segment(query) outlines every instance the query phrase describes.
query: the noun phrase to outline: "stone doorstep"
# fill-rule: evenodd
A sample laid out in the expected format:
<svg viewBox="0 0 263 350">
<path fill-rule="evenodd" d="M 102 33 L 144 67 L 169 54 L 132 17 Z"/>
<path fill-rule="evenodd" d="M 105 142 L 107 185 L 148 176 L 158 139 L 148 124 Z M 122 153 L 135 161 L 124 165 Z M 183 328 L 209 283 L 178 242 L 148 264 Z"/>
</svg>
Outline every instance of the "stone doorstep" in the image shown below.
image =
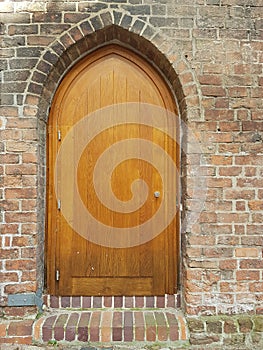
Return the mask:
<svg viewBox="0 0 263 350">
<path fill-rule="evenodd" d="M 46 344 L 52 341 L 63 343 L 87 343 L 85 342 L 94 343 L 107 344 L 120 342 L 124 343 L 141 342 L 158 342 L 162 343 L 183 342 L 188 342 L 188 333 L 185 318 L 182 313 L 177 311 L 160 309 L 150 310 L 100 310 L 81 311 L 74 310 L 65 312 L 65 310 L 45 315 L 36 321 L 33 326 L 33 341 L 39 344 Z"/>
</svg>

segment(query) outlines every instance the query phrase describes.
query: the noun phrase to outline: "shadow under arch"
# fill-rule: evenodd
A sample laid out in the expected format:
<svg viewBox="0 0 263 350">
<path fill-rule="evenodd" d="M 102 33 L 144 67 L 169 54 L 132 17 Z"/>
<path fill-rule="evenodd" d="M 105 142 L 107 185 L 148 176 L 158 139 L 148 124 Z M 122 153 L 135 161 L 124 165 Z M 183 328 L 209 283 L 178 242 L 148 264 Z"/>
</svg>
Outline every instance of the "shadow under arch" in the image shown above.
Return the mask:
<svg viewBox="0 0 263 350">
<path fill-rule="evenodd" d="M 186 120 L 190 112 L 200 113 L 200 100 L 194 75 L 187 62 L 168 39 L 160 34 L 159 30 L 140 20 L 141 26 L 138 31 L 138 20 L 134 21 L 129 27 L 122 26 L 121 13 L 119 17 L 108 12 L 101 15 L 97 15 L 82 22 L 65 32 L 54 42 L 44 52 L 31 76 L 25 96 L 25 104 L 30 107 L 35 108 L 38 122 L 39 148 L 38 154 L 39 158 L 38 183 L 38 202 L 39 228 L 38 247 L 37 278 L 38 290 L 42 291 L 44 287 L 44 260 L 45 222 L 46 201 L 45 196 L 46 172 L 46 125 L 48 120 L 49 110 L 56 91 L 63 78 L 71 68 L 81 59 L 95 50 L 106 45 L 114 43 L 133 51 L 145 59 L 159 71 L 169 85 L 177 103 L 179 115 Z"/>
</svg>

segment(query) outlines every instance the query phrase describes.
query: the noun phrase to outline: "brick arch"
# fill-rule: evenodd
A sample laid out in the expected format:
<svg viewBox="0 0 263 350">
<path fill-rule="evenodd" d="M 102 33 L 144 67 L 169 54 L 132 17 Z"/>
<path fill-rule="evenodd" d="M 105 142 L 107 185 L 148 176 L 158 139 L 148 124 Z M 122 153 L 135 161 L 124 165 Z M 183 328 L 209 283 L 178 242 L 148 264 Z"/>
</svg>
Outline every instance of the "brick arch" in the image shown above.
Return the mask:
<svg viewBox="0 0 263 350">
<path fill-rule="evenodd" d="M 48 117 L 48 110 L 55 92 L 62 78 L 77 61 L 93 50 L 110 42 L 116 41 L 138 52 L 142 55 L 158 68 L 169 82 L 177 100 L 181 116 L 185 119 L 189 112 L 200 115 L 200 100 L 197 88 L 197 81 L 186 59 L 172 42 L 162 34 L 158 28 L 152 26 L 141 19 L 132 19 L 132 17 L 117 11 L 107 11 L 89 18 L 79 23 L 63 33 L 55 42 L 51 43 L 39 60 L 29 82 L 25 96 L 25 104 L 30 105 L 32 100 L 37 101 L 37 109 L 36 114 L 39 119 L 46 121 Z M 34 95 L 34 99 L 30 98 Z"/>
<path fill-rule="evenodd" d="M 38 121 L 39 149 L 38 196 L 39 234 L 38 247 L 38 267 L 37 271 L 38 289 L 43 291 L 44 279 L 44 248 L 45 206 L 45 166 L 46 136 L 46 125 L 52 100 L 60 82 L 72 66 L 82 58 L 97 48 L 112 42 L 118 43 L 138 52 L 159 69 L 169 83 L 177 101 L 180 115 L 184 120 L 192 118 L 196 120 L 201 118 L 201 107 L 197 87 L 197 81 L 186 59 L 172 42 L 160 33 L 159 29 L 152 26 L 140 19 L 136 19 L 117 11 L 107 11 L 84 20 L 63 33 L 52 43 L 48 47 L 42 55 L 33 71 L 26 90 L 24 103 L 31 115 L 35 115 Z"/>
</svg>

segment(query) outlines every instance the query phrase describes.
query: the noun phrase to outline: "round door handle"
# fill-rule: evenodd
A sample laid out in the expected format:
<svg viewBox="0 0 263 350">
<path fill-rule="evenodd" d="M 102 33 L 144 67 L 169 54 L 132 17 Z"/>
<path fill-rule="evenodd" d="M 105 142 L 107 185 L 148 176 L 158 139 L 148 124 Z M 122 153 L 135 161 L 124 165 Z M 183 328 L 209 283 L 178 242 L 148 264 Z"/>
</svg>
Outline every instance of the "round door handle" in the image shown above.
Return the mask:
<svg viewBox="0 0 263 350">
<path fill-rule="evenodd" d="M 160 192 L 159 191 L 155 191 L 154 193 L 154 197 L 157 198 L 161 197 L 160 196 Z"/>
</svg>

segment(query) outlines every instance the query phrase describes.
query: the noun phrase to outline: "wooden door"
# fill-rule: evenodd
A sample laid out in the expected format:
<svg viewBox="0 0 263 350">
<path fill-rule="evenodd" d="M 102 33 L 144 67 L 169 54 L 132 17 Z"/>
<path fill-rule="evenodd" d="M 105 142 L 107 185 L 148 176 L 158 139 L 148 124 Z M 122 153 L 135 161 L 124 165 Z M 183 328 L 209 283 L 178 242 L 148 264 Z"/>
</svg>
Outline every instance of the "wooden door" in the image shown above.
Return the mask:
<svg viewBox="0 0 263 350">
<path fill-rule="evenodd" d="M 145 103 L 176 112 L 173 98 L 165 82 L 157 71 L 137 55 L 125 49 L 112 45 L 97 51 L 80 61 L 65 77 L 57 90 L 50 113 L 48 131 L 48 182 L 47 187 L 48 199 L 47 238 L 46 252 L 48 289 L 51 294 L 64 295 L 162 295 L 166 293 L 172 294 L 176 291 L 177 275 L 178 247 L 177 231 L 178 225 L 177 214 L 161 233 L 151 239 L 143 240 L 141 244 L 101 244 L 79 233 L 75 226 L 82 222 L 77 205 L 80 201 L 93 218 L 107 227 L 107 231 L 101 233 L 110 237 L 113 227 L 118 227 L 122 242 L 121 230 L 128 230 L 150 221 L 151 217 L 158 211 L 164 190 L 162 179 L 154 164 L 155 150 L 150 156 L 153 161 L 146 161 L 139 156 L 119 162 L 108 180 L 107 170 L 97 173 L 99 178 L 97 186 L 98 192 L 105 185 L 102 181 L 110 182 L 111 190 L 120 202 L 129 202 L 132 197 L 132 183 L 138 179 L 143 179 L 148 191 L 144 204 L 132 210 L 111 209 L 99 200 L 93 184 L 93 175 L 99 158 L 108 147 L 119 142 L 124 153 L 126 149 L 122 141 L 143 139 L 164 149 L 177 165 L 178 148 L 173 138 L 150 125 L 131 123 L 116 123 L 99 133 L 89 141 L 87 146 L 80 150 L 80 154 L 75 171 L 79 200 L 70 185 L 66 185 L 60 180 L 63 176 L 68 177 L 68 172 L 60 169 L 57 161 L 63 142 L 79 123 L 95 115 L 98 125 L 101 123 L 101 113 L 110 121 L 114 116 L 114 105 L 134 103 L 135 110 Z M 74 135 L 67 152 L 77 149 L 81 140 L 86 138 L 91 130 L 83 128 L 83 137 Z M 165 157 L 159 162 L 165 173 L 169 171 L 169 165 Z M 63 211 L 63 206 L 72 209 L 73 217 L 69 220 Z M 113 160 L 119 157 L 119 149 L 113 148 L 110 154 Z M 60 162 L 70 162 L 64 149 Z M 84 229 L 89 230 L 89 219 L 83 220 Z M 110 190 L 102 193 L 103 200 L 107 200 Z M 137 191 L 137 197 L 146 196 L 142 191 Z M 67 196 L 60 200 L 61 193 L 66 191 Z M 143 151 L 138 143 L 138 152 Z M 156 191 L 160 193 L 154 197 Z"/>
</svg>

